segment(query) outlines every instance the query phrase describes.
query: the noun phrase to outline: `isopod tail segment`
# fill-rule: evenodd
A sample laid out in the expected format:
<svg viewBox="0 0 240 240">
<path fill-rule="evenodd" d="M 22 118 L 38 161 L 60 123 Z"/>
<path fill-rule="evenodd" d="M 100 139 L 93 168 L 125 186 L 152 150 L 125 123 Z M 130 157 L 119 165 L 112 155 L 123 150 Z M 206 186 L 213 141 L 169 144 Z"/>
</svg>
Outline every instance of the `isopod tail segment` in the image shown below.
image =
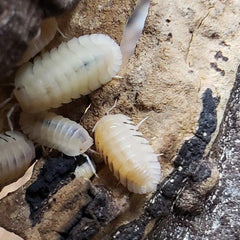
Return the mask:
<svg viewBox="0 0 240 240">
<path fill-rule="evenodd" d="M 87 160 L 86 162 L 85 162 L 81 165 L 76 167 L 75 171 L 74 172 L 75 177 L 78 178 L 83 177 L 87 179 L 90 179 L 94 174 L 93 169 Z M 95 166 L 93 162 L 92 165 L 94 165 Z"/>
<path fill-rule="evenodd" d="M 142 133 L 138 131 L 139 125 L 135 126 L 129 117 L 122 114 L 117 114 L 113 115 L 107 115 L 101 118 L 95 125 L 94 130 L 95 144 L 98 151 L 102 156 L 109 167 L 121 184 L 128 188 L 129 191 L 140 194 L 145 194 L 156 190 L 157 185 L 160 181 L 161 175 L 161 167 L 157 156 L 147 140 L 142 137 Z"/>
</svg>

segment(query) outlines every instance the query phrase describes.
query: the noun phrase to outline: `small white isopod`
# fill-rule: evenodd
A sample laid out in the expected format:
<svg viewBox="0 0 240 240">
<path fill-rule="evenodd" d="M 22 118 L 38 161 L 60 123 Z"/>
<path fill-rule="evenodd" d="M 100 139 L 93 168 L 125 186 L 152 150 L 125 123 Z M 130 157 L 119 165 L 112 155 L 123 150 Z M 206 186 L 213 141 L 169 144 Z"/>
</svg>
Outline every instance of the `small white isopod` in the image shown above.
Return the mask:
<svg viewBox="0 0 240 240">
<path fill-rule="evenodd" d="M 54 37 L 56 33 L 57 29 L 57 22 L 55 17 L 51 17 L 43 20 L 41 26 L 40 34 L 31 41 L 23 55 L 20 62 L 17 64 L 20 65 L 28 61 L 32 58 L 38 53 L 45 47 L 47 46 Z"/>
<path fill-rule="evenodd" d="M 22 130 L 29 138 L 38 143 L 45 146 L 56 149 L 69 156 L 76 156 L 81 154 L 85 152 L 93 143 L 93 139 L 89 135 L 87 131 L 79 124 L 67 118 L 61 116 L 54 113 L 48 112 L 43 112 L 36 114 L 22 112 L 20 116 L 20 125 Z"/>
<path fill-rule="evenodd" d="M 127 187 L 129 191 L 136 193 L 143 194 L 151 192 L 155 190 L 160 180 L 161 174 L 161 169 L 157 154 L 155 154 L 153 149 L 145 138 L 142 137 L 142 133 L 138 131 L 138 126 L 133 125 L 133 123 L 130 118 L 122 114 L 117 114 L 115 115 L 108 115 L 101 118 L 94 127 L 95 137 L 95 144 L 98 151 L 102 156 L 109 167 L 121 184 Z"/>
<path fill-rule="evenodd" d="M 95 168 L 94 164 L 90 165 L 89 162 L 86 162 L 81 165 L 76 167 L 74 174 L 76 177 L 77 178 L 83 177 L 89 179 L 96 173 L 96 171 L 92 169 L 94 168 L 95 170 Z"/>
<path fill-rule="evenodd" d="M 93 34 L 79 37 L 80 38 L 74 38 L 67 42 L 62 44 L 57 48 L 53 49 L 49 52 L 44 53 L 41 57 L 36 57 L 33 64 L 29 62 L 22 66 L 16 74 L 15 83 L 15 88 L 14 93 L 23 110 L 27 112 L 40 112 L 52 108 L 56 108 L 77 98 L 83 95 L 86 95 L 110 81 L 112 77 L 116 75 L 120 67 L 122 57 L 120 49 L 116 42 L 108 36 L 103 34 Z"/>
<path fill-rule="evenodd" d="M 4 134 L 0 134 L 0 189 L 5 186 L 15 181 L 19 178 L 23 176 L 25 172 L 28 168 L 35 157 L 35 149 L 33 144 L 30 140 L 26 139 L 24 135 L 16 131 L 9 131 Z"/>
</svg>

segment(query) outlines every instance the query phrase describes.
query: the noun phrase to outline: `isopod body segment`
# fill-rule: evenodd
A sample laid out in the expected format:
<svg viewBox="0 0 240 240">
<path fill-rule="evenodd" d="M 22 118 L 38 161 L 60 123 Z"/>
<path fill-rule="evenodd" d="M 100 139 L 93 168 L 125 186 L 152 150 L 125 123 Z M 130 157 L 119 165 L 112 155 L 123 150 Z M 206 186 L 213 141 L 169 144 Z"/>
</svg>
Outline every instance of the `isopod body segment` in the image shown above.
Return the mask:
<svg viewBox="0 0 240 240">
<path fill-rule="evenodd" d="M 25 138 L 25 136 L 18 132 L 14 131 L 9 131 L 4 134 L 0 134 L 0 190 L 4 186 L 9 184 L 15 181 L 23 175 L 30 165 L 32 161 L 35 157 L 35 149 L 33 143 L 29 140 Z"/>
<path fill-rule="evenodd" d="M 86 95 L 110 81 L 112 77 L 116 75 L 120 67 L 122 58 L 120 48 L 115 41 L 108 36 L 103 34 L 93 34 L 79 37 L 80 38 L 74 38 L 67 42 L 62 44 L 57 48 L 55 48 L 39 57 L 36 57 L 33 64 L 29 62 L 22 66 L 16 74 L 15 83 L 15 88 L 14 93 L 23 110 L 27 112 L 40 112 L 52 108 L 56 108 L 77 98 L 83 95 Z"/>
<path fill-rule="evenodd" d="M 28 113 L 22 112 L 20 116 L 20 125 L 22 130 L 29 138 L 38 143 L 45 146 L 56 149 L 69 156 L 76 156 L 81 154 L 85 152 L 93 143 L 93 139 L 89 135 L 87 131 L 79 124 L 67 118 L 61 116 L 54 113 L 48 112 L 43 112 L 35 114 Z"/>
<path fill-rule="evenodd" d="M 119 181 L 130 190 L 129 191 L 136 193 L 143 194 L 151 192 L 155 190 L 160 180 L 161 174 L 161 170 L 157 155 L 154 152 L 148 141 L 142 137 L 142 133 L 138 132 L 137 126 L 134 126 L 130 118 L 122 114 L 118 114 L 114 115 L 109 115 L 105 116 L 98 121 L 94 129 L 95 133 L 95 142 L 97 150 L 103 157 L 106 163 Z"/>
</svg>

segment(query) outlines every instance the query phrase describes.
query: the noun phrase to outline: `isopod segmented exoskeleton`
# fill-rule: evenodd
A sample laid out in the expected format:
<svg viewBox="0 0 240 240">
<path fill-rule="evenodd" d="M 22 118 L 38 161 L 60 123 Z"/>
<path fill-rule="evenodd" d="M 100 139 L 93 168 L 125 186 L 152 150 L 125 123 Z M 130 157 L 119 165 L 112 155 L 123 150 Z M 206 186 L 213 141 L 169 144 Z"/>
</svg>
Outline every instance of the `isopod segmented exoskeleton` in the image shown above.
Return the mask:
<svg viewBox="0 0 240 240">
<path fill-rule="evenodd" d="M 27 170 L 35 156 L 35 149 L 33 143 L 25 138 L 21 133 L 14 131 L 9 131 L 4 134 L 0 134 L 0 190 L 4 186 L 9 184 L 13 182 L 19 178 L 24 175 L 25 171 Z"/>
<path fill-rule="evenodd" d="M 89 179 L 95 174 L 96 174 L 95 167 L 93 163 L 91 164 L 88 162 L 86 162 L 81 165 L 76 167 L 74 174 L 77 178 L 83 177 Z"/>
<path fill-rule="evenodd" d="M 95 140 L 96 148 L 103 157 L 110 169 L 121 183 L 128 188 L 129 191 L 136 193 L 144 194 L 155 190 L 158 183 L 160 182 L 161 170 L 157 155 L 154 152 L 148 141 L 142 137 L 142 133 L 138 131 L 138 127 L 133 125 L 133 123 L 130 118 L 122 114 L 117 114 L 115 115 L 109 115 L 105 116 L 98 121 L 94 129 L 95 133 Z"/>
<path fill-rule="evenodd" d="M 15 79 L 15 88 L 14 93 L 24 111 L 29 112 L 38 112 L 46 110 L 50 108 L 54 108 L 58 107 L 64 103 L 68 103 L 74 99 L 78 98 L 82 95 L 86 95 L 100 87 L 102 85 L 107 83 L 119 70 L 121 63 L 121 53 L 120 48 L 115 41 L 108 36 L 103 34 L 92 34 L 73 39 L 46 53 L 41 56 L 34 59 L 34 63 L 27 63 L 20 68 Z"/>
<path fill-rule="evenodd" d="M 56 33 L 57 29 L 57 22 L 55 17 L 51 17 L 43 20 L 41 26 L 40 34 L 33 39 L 32 40 L 29 44 L 25 52 L 22 57 L 21 61 L 17 64 L 20 65 L 28 61 L 32 58 L 38 53 L 46 46 L 49 44 L 49 43 L 54 37 Z"/>
<path fill-rule="evenodd" d="M 62 152 L 67 155 L 72 156 L 76 156 L 81 154 L 85 152 L 93 143 L 93 139 L 89 135 L 87 131 L 79 124 L 67 118 L 61 116 L 54 113 L 48 112 L 43 112 L 35 114 L 28 113 L 22 112 L 20 116 L 20 125 L 22 130 L 29 138 L 38 143 L 45 146 L 56 149 Z"/>
</svg>

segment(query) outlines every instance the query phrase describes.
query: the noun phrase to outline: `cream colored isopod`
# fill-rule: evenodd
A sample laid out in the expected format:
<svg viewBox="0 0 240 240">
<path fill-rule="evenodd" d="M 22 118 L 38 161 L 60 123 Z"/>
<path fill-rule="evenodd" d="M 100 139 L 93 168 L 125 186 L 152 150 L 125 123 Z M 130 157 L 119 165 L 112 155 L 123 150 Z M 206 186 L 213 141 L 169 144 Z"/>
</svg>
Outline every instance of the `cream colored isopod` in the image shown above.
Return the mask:
<svg viewBox="0 0 240 240">
<path fill-rule="evenodd" d="M 71 102 L 72 100 L 88 94 L 110 81 L 112 77 L 116 75 L 120 67 L 122 58 L 120 48 L 115 41 L 108 36 L 103 34 L 91 34 L 72 39 L 66 43 L 62 43 L 58 48 L 53 49 L 49 52 L 44 53 L 41 57 L 36 57 L 33 64 L 29 62 L 22 66 L 16 74 L 15 83 L 15 88 L 14 93 L 23 110 L 27 112 L 40 112 L 52 108 L 56 108 L 65 103 Z"/>
<path fill-rule="evenodd" d="M 25 172 L 28 168 L 35 157 L 35 149 L 33 143 L 25 138 L 21 133 L 14 131 L 9 131 L 4 134 L 0 134 L 0 189 L 5 186 L 15 181 L 19 178 L 23 176 Z"/>
<path fill-rule="evenodd" d="M 69 156 L 76 156 L 81 154 L 85 152 L 93 143 L 93 139 L 89 135 L 87 131 L 79 124 L 67 118 L 61 116 L 54 113 L 48 112 L 43 112 L 35 114 L 28 113 L 22 112 L 20 116 L 20 125 L 22 130 L 29 138 L 38 143 L 45 146 L 56 149 Z"/>
<path fill-rule="evenodd" d="M 103 157 L 110 169 L 121 183 L 128 188 L 129 191 L 136 193 L 143 194 L 151 192 L 155 190 L 160 180 L 161 174 L 161 170 L 157 155 L 154 152 L 148 141 L 142 137 L 142 133 L 140 133 L 129 117 L 121 114 L 114 115 L 109 115 L 105 116 L 99 120 L 94 128 L 95 134 L 95 140 L 96 148 Z"/>
<path fill-rule="evenodd" d="M 92 165 L 89 164 L 89 162 L 86 162 L 81 165 L 76 167 L 74 174 L 76 177 L 77 178 L 83 177 L 89 179 L 96 173 L 95 168 L 95 166 L 92 162 Z M 94 167 L 94 171 L 93 169 Z"/>
</svg>

